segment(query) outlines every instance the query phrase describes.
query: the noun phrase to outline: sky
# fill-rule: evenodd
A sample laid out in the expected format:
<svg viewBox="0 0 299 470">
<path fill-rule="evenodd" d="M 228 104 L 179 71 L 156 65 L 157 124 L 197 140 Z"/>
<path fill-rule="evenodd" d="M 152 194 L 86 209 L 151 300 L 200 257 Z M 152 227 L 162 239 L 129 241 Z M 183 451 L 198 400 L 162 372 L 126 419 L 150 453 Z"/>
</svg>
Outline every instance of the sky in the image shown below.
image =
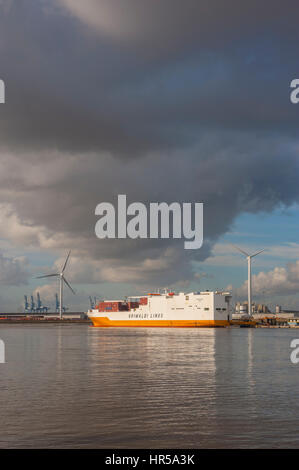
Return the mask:
<svg viewBox="0 0 299 470">
<path fill-rule="evenodd" d="M 163 286 L 182 291 L 223 288 L 231 290 L 235 300 L 246 299 L 247 262 L 232 245 L 237 245 L 249 252 L 265 249 L 253 262 L 253 297 L 257 301 L 299 310 L 299 237 L 298 134 L 299 106 L 290 102 L 290 82 L 298 76 L 298 2 L 291 0 L 282 1 L 187 0 L 0 0 L 0 77 L 6 84 L 6 103 L 0 105 L 0 311 L 20 311 L 24 294 L 40 293 L 45 304 L 53 305 L 57 284 L 35 279 L 40 274 L 56 272 L 63 264 L 68 251 L 72 250 L 66 274 L 76 293 L 66 292 L 65 302 L 72 310 L 88 309 L 88 295 L 116 298 L 143 293 Z M 204 202 L 204 244 L 199 250 L 184 250 L 182 240 L 162 240 L 98 239 L 95 235 L 95 207 L 101 202 L 116 202 L 117 194 L 126 194 L 129 202 Z"/>
</svg>

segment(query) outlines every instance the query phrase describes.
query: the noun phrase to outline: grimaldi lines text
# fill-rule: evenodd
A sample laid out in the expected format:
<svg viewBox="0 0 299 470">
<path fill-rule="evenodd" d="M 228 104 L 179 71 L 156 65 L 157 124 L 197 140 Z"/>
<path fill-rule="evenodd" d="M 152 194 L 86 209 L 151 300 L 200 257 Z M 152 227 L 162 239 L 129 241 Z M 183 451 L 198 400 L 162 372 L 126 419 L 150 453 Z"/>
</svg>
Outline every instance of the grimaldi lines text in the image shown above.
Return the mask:
<svg viewBox="0 0 299 470">
<path fill-rule="evenodd" d="M 87 313 L 94 326 L 99 327 L 225 327 L 230 325 L 231 317 L 229 304 L 231 297 L 229 292 L 214 292 L 206 291 L 204 292 L 181 293 L 167 292 L 160 294 L 150 293 L 146 295 L 137 297 L 130 297 L 124 301 L 120 300 L 103 301 L 98 303 L 94 309 L 88 311 Z"/>
</svg>

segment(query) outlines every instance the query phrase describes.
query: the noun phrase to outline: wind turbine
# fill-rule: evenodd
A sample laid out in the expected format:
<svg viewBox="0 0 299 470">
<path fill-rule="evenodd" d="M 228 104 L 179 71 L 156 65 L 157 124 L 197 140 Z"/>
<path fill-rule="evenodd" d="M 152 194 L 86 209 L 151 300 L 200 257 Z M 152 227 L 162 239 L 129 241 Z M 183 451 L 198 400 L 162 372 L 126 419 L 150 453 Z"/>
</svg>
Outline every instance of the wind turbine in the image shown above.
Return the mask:
<svg viewBox="0 0 299 470">
<path fill-rule="evenodd" d="M 51 277 L 57 277 L 59 278 L 60 286 L 60 298 L 59 309 L 60 319 L 62 319 L 63 305 L 63 283 L 65 283 L 69 288 L 72 292 L 74 294 L 76 293 L 75 292 L 70 285 L 64 276 L 64 273 L 71 251 L 69 251 L 61 272 L 59 273 L 52 274 L 40 276 L 37 277 L 37 279 Z"/>
<path fill-rule="evenodd" d="M 252 314 L 252 294 L 251 271 L 251 258 L 255 257 L 256 256 L 262 252 L 266 250 L 264 249 L 259 251 L 251 255 L 250 255 L 238 247 L 234 245 L 233 246 L 244 255 L 246 256 L 248 264 L 248 313 L 250 317 Z"/>
</svg>

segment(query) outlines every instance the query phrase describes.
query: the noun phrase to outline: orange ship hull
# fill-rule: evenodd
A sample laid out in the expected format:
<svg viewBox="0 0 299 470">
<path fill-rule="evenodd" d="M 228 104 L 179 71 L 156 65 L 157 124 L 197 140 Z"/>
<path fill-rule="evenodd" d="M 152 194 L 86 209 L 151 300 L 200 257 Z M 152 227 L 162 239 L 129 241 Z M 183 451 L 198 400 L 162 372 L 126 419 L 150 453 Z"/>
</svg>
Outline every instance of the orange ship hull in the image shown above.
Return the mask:
<svg viewBox="0 0 299 470">
<path fill-rule="evenodd" d="M 94 327 L 225 327 L 230 326 L 230 322 L 226 320 L 172 320 L 174 321 L 168 320 L 111 320 L 107 317 L 91 317 L 92 322 Z"/>
</svg>

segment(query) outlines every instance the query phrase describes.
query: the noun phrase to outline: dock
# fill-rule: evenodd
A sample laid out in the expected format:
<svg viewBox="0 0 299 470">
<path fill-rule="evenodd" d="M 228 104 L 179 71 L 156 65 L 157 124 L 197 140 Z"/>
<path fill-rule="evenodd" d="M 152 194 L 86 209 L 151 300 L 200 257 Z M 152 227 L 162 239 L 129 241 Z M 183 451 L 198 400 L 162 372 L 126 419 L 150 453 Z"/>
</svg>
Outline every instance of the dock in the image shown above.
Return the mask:
<svg viewBox="0 0 299 470">
<path fill-rule="evenodd" d="M 21 313 L 0 313 L 0 325 L 3 324 L 59 324 L 86 324 L 90 325 L 92 324 L 85 312 L 64 312 L 61 320 L 58 313 L 37 314 Z"/>
</svg>

